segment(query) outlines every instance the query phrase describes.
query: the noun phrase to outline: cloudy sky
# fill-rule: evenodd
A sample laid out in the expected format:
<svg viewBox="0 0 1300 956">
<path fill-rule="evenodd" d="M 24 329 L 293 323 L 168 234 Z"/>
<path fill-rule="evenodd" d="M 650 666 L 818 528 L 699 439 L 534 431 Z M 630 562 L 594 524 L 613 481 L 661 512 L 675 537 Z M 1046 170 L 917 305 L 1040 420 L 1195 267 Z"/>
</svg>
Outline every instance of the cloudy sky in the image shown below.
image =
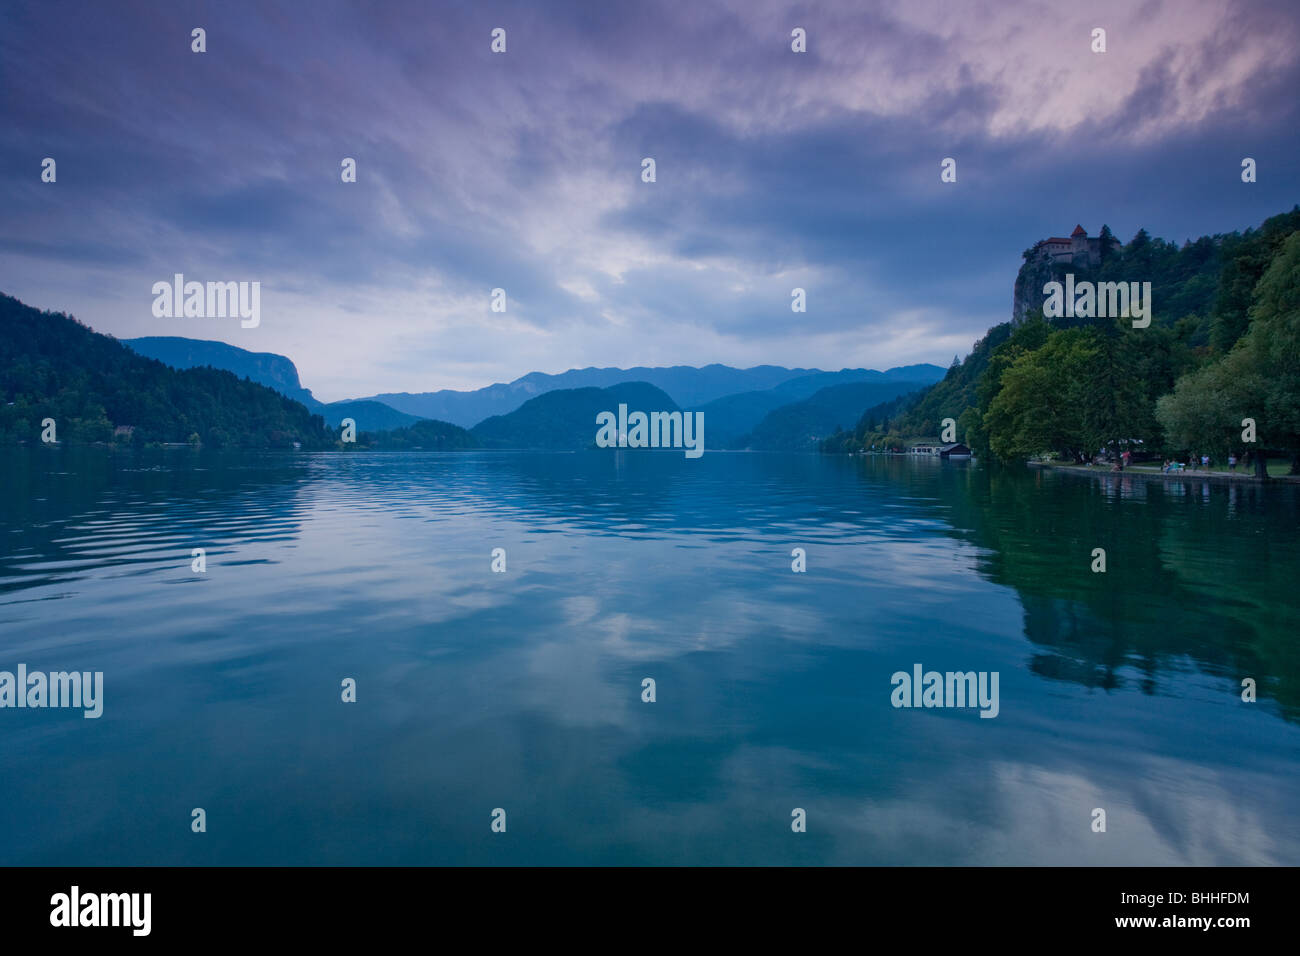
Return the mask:
<svg viewBox="0 0 1300 956">
<path fill-rule="evenodd" d="M 852 2 L 433 2 L 5 2 L 0 66 L 0 290 L 118 336 L 184 335 L 289 355 L 319 399 L 476 386 L 575 367 L 722 363 L 881 368 L 925 360 L 944 365 L 1011 312 L 1012 283 L 1024 249 L 1040 238 L 1108 224 L 1126 242 L 1139 227 L 1175 241 L 1251 225 L 1300 201 L 1300 15 L 1294 2 Z M 262 325 L 245 330 L 233 319 L 155 319 L 151 286 L 179 271 L 189 279 L 261 281 Z M 1259 182 L 1240 183 L 1240 161 L 1257 159 Z M 808 312 L 791 313 L 791 288 L 807 289 Z M 342 158 L 357 159 L 358 182 L 340 182 Z M 942 158 L 957 159 L 957 183 L 940 182 Z M 490 290 L 506 289 L 508 312 L 490 312 Z M 191 28 L 206 29 L 207 53 L 191 53 Z M 57 183 L 39 181 L 45 156 L 57 159 Z M 791 52 L 792 28 L 807 30 L 807 54 Z M 1107 29 L 1107 53 L 1091 52 L 1093 28 Z M 641 182 L 642 158 L 656 159 L 657 183 Z M 506 54 L 490 52 L 493 28 L 506 29 Z"/>
</svg>

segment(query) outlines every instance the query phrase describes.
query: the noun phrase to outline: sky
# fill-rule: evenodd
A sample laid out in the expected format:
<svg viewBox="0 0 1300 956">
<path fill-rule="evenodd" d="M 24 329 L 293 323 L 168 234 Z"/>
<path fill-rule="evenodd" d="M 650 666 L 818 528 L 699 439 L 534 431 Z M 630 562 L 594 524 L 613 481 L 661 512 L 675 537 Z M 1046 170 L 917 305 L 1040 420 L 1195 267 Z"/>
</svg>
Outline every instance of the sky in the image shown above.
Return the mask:
<svg viewBox="0 0 1300 956">
<path fill-rule="evenodd" d="M 949 362 L 1009 315 L 1022 252 L 1039 239 L 1107 225 L 1125 242 L 1141 227 L 1170 241 L 1247 228 L 1300 202 L 1300 4 L 1232 0 L 1148 2 L 710 2 L 298 2 L 0 2 L 0 291 L 117 336 L 180 335 L 290 356 L 318 398 L 328 401 L 386 392 L 476 388 L 527 374 L 588 366 L 770 364 L 831 369 Z M 152 285 L 178 273 L 188 280 L 261 282 L 261 325 L 246 329 L 232 318 L 155 318 Z M 1242 158 L 1256 159 L 1258 182 L 1241 182 Z M 793 288 L 806 290 L 807 312 L 791 312 Z M 956 159 L 957 182 L 941 182 L 943 159 Z M 341 181 L 343 158 L 356 159 L 356 183 Z M 56 159 L 56 182 L 41 182 L 43 158 Z M 193 28 L 206 30 L 206 53 L 191 51 Z M 794 28 L 806 30 L 807 53 L 791 51 Z M 492 289 L 505 289 L 506 312 L 491 311 Z M 1094 28 L 1106 29 L 1106 53 L 1092 52 Z M 506 52 L 491 52 L 493 29 L 505 29 Z M 655 159 L 656 182 L 641 181 L 645 157 Z"/>
</svg>

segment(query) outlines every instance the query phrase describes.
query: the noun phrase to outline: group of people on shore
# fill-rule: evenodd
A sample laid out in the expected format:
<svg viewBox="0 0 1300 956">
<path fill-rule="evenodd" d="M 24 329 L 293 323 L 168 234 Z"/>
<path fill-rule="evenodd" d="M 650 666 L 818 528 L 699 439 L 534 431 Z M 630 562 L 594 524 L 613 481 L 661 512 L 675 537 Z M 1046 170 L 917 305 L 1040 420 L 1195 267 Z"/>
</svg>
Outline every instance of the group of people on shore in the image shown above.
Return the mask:
<svg viewBox="0 0 1300 956">
<path fill-rule="evenodd" d="M 1161 470 L 1162 474 L 1186 470 L 1195 471 L 1197 462 L 1196 456 L 1189 456 L 1189 461 L 1185 463 L 1170 459 L 1164 461 Z M 1209 471 L 1212 463 L 1211 457 L 1203 453 L 1199 458 L 1200 471 Z M 1238 462 L 1238 458 L 1235 453 L 1230 453 L 1227 459 L 1228 471 L 1235 473 Z"/>
<path fill-rule="evenodd" d="M 1188 454 L 1186 462 L 1171 458 L 1164 459 L 1160 471 L 1163 475 L 1180 472 L 1208 472 L 1212 470 L 1213 460 L 1209 454 L 1194 455 Z M 1098 464 L 1104 464 L 1109 461 L 1112 471 L 1120 472 L 1130 467 L 1132 457 L 1130 451 L 1126 450 L 1113 458 L 1104 453 L 1082 463 L 1088 467 Z M 1230 452 L 1226 458 L 1227 472 L 1236 474 L 1238 463 L 1248 464 L 1251 458 L 1251 452 L 1240 458 L 1235 452 Z"/>
</svg>

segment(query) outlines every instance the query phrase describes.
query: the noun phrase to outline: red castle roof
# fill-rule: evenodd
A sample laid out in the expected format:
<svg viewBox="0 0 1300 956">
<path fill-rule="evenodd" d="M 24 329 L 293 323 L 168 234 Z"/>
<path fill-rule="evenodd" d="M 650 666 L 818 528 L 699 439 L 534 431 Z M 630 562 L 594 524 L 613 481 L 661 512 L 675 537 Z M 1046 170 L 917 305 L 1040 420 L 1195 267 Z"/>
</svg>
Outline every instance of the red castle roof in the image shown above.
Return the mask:
<svg viewBox="0 0 1300 956">
<path fill-rule="evenodd" d="M 1087 233 L 1081 225 L 1076 225 L 1076 229 L 1072 232 L 1071 237 L 1086 237 Z"/>
</svg>

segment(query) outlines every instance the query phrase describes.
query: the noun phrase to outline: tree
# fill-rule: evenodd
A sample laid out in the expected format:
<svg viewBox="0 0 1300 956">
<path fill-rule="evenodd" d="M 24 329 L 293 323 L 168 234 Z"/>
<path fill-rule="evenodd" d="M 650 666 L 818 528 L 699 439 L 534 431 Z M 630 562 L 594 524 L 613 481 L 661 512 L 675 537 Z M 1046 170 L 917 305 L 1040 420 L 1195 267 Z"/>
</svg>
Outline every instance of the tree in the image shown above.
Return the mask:
<svg viewBox="0 0 1300 956">
<path fill-rule="evenodd" d="M 1156 414 L 1172 441 L 1190 448 L 1203 444 L 1220 455 L 1241 445 L 1242 419 L 1255 419 L 1257 430 L 1257 472 L 1262 472 L 1268 448 L 1290 452 L 1295 472 L 1300 464 L 1300 231 L 1289 236 L 1257 285 L 1248 330 L 1226 356 L 1179 380 L 1173 392 L 1157 402 Z"/>
<path fill-rule="evenodd" d="M 1080 410 L 1079 393 L 1086 383 L 1081 381 L 1090 358 L 1084 330 L 1072 329 L 1055 332 L 1041 348 L 1021 353 L 1002 374 L 999 389 L 983 419 L 992 453 L 1002 460 L 1021 460 L 1049 451 L 1076 461 L 1087 461 L 1092 454 Z"/>
<path fill-rule="evenodd" d="M 1164 429 L 1169 444 L 1175 449 L 1191 452 L 1208 452 L 1221 459 L 1240 443 L 1241 422 L 1250 403 L 1249 393 L 1256 386 L 1249 380 L 1250 372 L 1243 360 L 1244 354 L 1234 353 L 1230 361 L 1217 362 L 1180 379 L 1173 392 L 1159 399 L 1156 405 L 1156 415 Z"/>
<path fill-rule="evenodd" d="M 1115 241 L 1109 226 L 1103 223 L 1100 234 L 1100 240 L 1099 265 L 1103 267 L 1110 261 L 1114 254 L 1113 246 Z"/>
<path fill-rule="evenodd" d="M 1300 229 L 1300 206 L 1296 206 L 1290 212 L 1271 217 L 1257 230 L 1250 229 L 1243 234 L 1233 233 L 1223 239 L 1223 268 L 1212 312 L 1211 342 L 1217 351 L 1226 354 L 1246 332 L 1250 321 L 1249 310 L 1254 300 L 1256 286 L 1290 235 Z"/>
<path fill-rule="evenodd" d="M 971 407 L 964 410 L 957 420 L 957 427 L 964 443 L 978 455 L 986 454 L 988 449 L 988 442 L 987 433 L 983 425 L 982 414 L 975 408 Z"/>
<path fill-rule="evenodd" d="M 1109 447 L 1118 455 L 1120 445 L 1135 439 L 1151 445 L 1157 432 L 1149 401 L 1145 395 L 1137 359 L 1145 344 L 1120 328 L 1114 320 L 1104 319 L 1083 330 L 1074 353 L 1076 378 L 1070 390 L 1080 417 L 1081 438 L 1091 455 L 1098 448 Z"/>
<path fill-rule="evenodd" d="M 1256 300 L 1251 312 L 1251 325 L 1245 337 L 1244 349 L 1254 370 L 1262 407 L 1261 438 L 1270 447 L 1284 449 L 1292 455 L 1292 473 L 1300 472 L 1300 232 L 1295 232 L 1286 240 L 1256 288 Z"/>
<path fill-rule="evenodd" d="M 209 367 L 178 370 L 139 355 L 111 337 L 101 335 L 67 315 L 36 310 L 11 297 L 0 294 L 0 440 L 37 442 L 30 426 L 49 416 L 59 423 L 59 437 L 72 443 L 113 441 L 115 425 L 132 425 L 134 442 L 178 442 L 197 434 L 206 445 L 238 444 L 248 447 L 289 447 L 294 440 L 307 447 L 325 447 L 332 439 L 321 417 L 271 389 Z"/>
</svg>

